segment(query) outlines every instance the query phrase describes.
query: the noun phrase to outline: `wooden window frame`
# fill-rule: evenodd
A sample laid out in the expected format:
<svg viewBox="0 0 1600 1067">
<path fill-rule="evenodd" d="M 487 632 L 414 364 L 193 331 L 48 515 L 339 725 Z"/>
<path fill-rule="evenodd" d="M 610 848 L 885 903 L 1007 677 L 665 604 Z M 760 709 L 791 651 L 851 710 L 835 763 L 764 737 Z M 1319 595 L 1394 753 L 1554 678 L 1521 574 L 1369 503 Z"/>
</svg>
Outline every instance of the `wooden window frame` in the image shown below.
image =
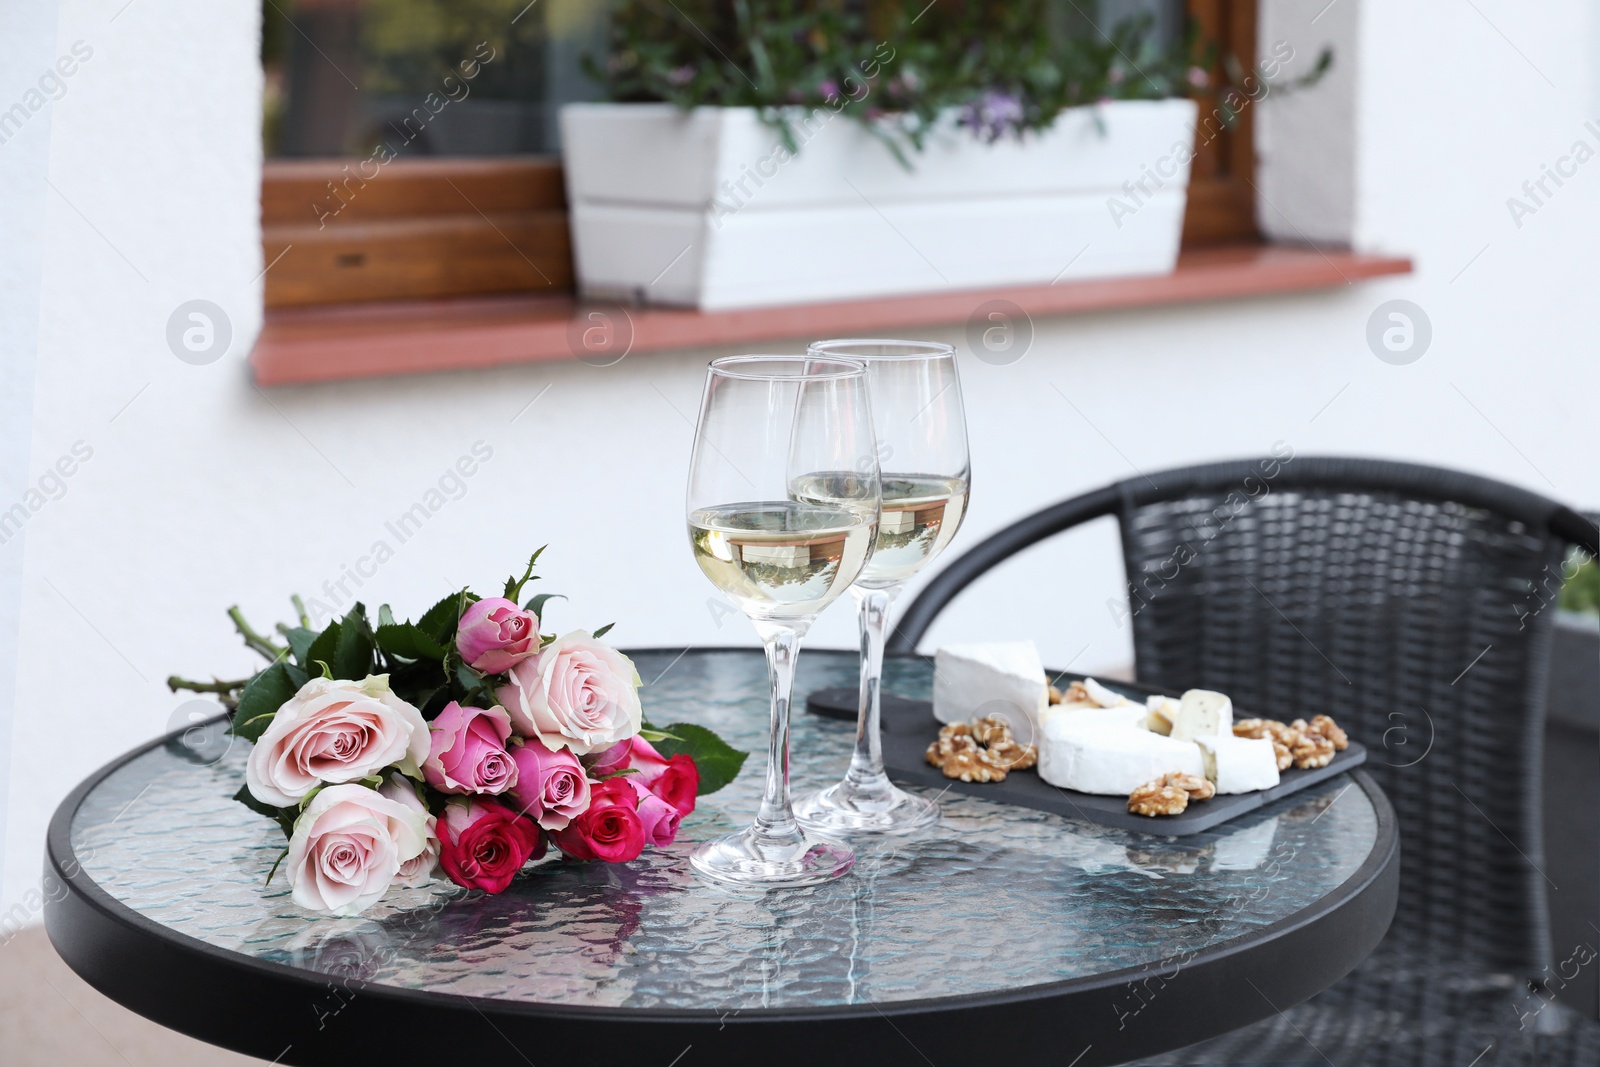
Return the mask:
<svg viewBox="0 0 1600 1067">
<path fill-rule="evenodd" d="M 262 215 L 266 306 L 270 309 L 407 300 L 433 300 L 492 294 L 572 294 L 574 275 L 561 167 L 557 158 L 524 156 L 492 158 L 269 160 L 263 170 Z M 1184 249 L 1257 241 L 1254 180 L 1254 108 L 1248 102 L 1231 125 L 1221 123 L 1217 91 L 1201 96 L 1183 236 Z M 1212 86 L 1226 86 L 1222 55 L 1231 56 L 1246 71 L 1255 66 L 1256 0 L 1187 0 L 1188 10 L 1204 39 L 1218 42 L 1220 54 L 1211 74 Z"/>
</svg>

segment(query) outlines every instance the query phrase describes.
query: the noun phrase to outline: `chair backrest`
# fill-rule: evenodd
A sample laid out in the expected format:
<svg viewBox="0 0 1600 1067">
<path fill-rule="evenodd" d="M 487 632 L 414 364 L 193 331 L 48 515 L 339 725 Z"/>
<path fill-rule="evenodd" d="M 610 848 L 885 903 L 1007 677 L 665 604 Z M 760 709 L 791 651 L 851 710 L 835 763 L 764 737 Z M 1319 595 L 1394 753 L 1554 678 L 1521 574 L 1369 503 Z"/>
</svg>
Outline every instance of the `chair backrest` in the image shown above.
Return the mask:
<svg viewBox="0 0 1600 1067">
<path fill-rule="evenodd" d="M 1572 544 L 1596 551 L 1596 527 L 1576 512 L 1533 493 L 1476 476 L 1408 464 L 1356 459 L 1294 457 L 1288 450 L 1259 460 L 1221 463 L 1143 475 L 1047 509 L 1003 531 L 946 568 L 909 607 L 890 648 L 908 652 L 961 587 L 1025 546 L 1098 515 L 1116 514 L 1121 528 L 1138 678 L 1173 691 L 1198 686 L 1230 693 L 1240 714 L 1286 719 L 1329 713 L 1370 749 L 1368 768 L 1388 792 L 1400 816 L 1403 893 L 1391 937 L 1500 969 L 1533 975 L 1549 965 L 1540 788 L 1546 667 L 1565 550 Z"/>
</svg>

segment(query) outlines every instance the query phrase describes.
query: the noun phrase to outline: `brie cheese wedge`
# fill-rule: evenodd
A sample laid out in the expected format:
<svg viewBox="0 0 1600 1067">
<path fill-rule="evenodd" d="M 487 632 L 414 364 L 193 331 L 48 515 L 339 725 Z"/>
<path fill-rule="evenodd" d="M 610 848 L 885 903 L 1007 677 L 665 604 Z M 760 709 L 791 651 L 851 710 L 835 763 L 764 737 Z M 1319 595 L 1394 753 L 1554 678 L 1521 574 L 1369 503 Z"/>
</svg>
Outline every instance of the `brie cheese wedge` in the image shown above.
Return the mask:
<svg viewBox="0 0 1600 1067">
<path fill-rule="evenodd" d="M 967 722 L 982 715 L 993 713 L 1019 713 L 1027 718 L 1035 737 L 1048 704 L 1048 683 L 1037 649 L 1032 641 L 950 645 L 936 650 L 933 701 L 935 719 L 942 723 Z M 1025 741 L 1020 723 L 1013 721 L 1013 731 Z"/>
<path fill-rule="evenodd" d="M 1144 722 L 1145 728 L 1163 736 L 1169 736 L 1177 719 L 1180 707 L 1179 701 L 1168 696 L 1152 695 L 1147 698 L 1148 714 Z"/>
<path fill-rule="evenodd" d="M 1274 787 L 1281 783 L 1272 739 L 1235 737 L 1230 735 L 1197 738 L 1197 745 L 1203 756 L 1204 776 L 1216 786 L 1218 794 L 1240 794 Z"/>
<path fill-rule="evenodd" d="M 1088 708 L 1050 716 L 1039 739 L 1038 775 L 1050 784 L 1087 793 L 1125 796 L 1143 784 L 1172 771 L 1201 775 L 1203 768 L 1200 748 L 1191 742 L 1175 741 L 1142 728 L 1146 710 L 1132 703 L 1109 709 Z"/>
<path fill-rule="evenodd" d="M 1183 694 L 1171 731 L 1171 737 L 1178 740 L 1193 741 L 1201 738 L 1231 735 L 1233 718 L 1231 700 L 1226 695 L 1212 691 L 1192 689 Z"/>
<path fill-rule="evenodd" d="M 1101 708 L 1112 708 L 1132 703 L 1128 698 L 1109 689 L 1094 679 L 1086 676 L 1083 680 L 1083 685 L 1091 700 Z"/>
</svg>

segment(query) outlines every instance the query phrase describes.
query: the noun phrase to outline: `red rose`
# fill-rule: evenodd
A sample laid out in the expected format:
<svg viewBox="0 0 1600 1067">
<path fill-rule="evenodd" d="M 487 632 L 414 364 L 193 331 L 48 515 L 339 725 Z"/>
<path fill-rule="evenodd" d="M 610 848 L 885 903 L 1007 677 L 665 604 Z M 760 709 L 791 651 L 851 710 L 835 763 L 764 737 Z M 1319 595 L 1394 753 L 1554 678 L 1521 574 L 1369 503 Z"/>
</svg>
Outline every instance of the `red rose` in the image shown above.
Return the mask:
<svg viewBox="0 0 1600 1067">
<path fill-rule="evenodd" d="M 590 806 L 585 812 L 573 818 L 565 829 L 554 832 L 553 839 L 562 852 L 574 859 L 625 863 L 641 855 L 645 842 L 644 826 L 637 812 L 637 798 L 632 785 L 622 778 L 613 778 L 592 787 Z"/>
<path fill-rule="evenodd" d="M 666 759 L 648 742 L 637 736 L 631 739 L 632 753 L 631 767 L 638 772 L 637 777 L 652 792 L 685 817 L 694 812 L 699 785 L 698 769 L 692 757 L 682 753 Z"/>
<path fill-rule="evenodd" d="M 546 848 L 544 835 L 536 824 L 497 802 L 474 798 L 450 801 L 438 826 L 441 847 L 439 861 L 444 871 L 453 882 L 464 887 L 481 889 L 491 893 L 501 893 L 527 862 L 543 856 Z"/>
</svg>

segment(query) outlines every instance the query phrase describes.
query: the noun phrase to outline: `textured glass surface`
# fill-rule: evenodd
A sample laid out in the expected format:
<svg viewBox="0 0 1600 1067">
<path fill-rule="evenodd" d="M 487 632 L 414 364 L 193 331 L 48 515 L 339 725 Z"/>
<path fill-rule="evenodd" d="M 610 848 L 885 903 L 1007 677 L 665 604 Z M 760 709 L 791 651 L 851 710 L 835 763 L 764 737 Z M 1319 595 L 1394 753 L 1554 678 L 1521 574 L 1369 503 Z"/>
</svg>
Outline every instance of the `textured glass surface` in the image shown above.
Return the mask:
<svg viewBox="0 0 1600 1067">
<path fill-rule="evenodd" d="M 738 1011 L 750 1008 L 835 1005 L 1002 991 L 1172 959 L 1226 941 L 1312 905 L 1357 870 L 1376 842 L 1376 813 L 1363 792 L 1342 776 L 1205 834 L 1177 839 L 1115 831 L 989 801 L 945 794 L 943 825 L 916 836 L 861 846 L 855 873 L 833 884 L 760 896 L 712 888 L 689 873 L 686 856 L 695 841 L 748 824 L 759 796 L 767 718 L 767 680 L 759 651 L 639 654 L 646 712 L 654 722 L 698 721 L 755 753 L 734 785 L 702 801 L 675 845 L 623 866 L 550 862 L 531 869 L 498 898 L 458 890 L 441 880 L 428 888 L 395 892 L 354 920 L 316 916 L 293 905 L 282 877 L 262 885 L 284 841 L 276 827 L 230 799 L 242 782 L 245 749 L 215 732 L 152 750 L 115 772 L 86 798 L 73 823 L 73 844 L 87 873 L 111 895 L 158 923 L 222 948 L 327 974 L 409 988 L 545 1003 Z M 793 778 L 797 791 L 832 783 L 847 764 L 854 726 L 799 712 L 793 734 Z M 855 683 L 855 655 L 814 651 L 801 654 L 798 691 Z M 926 699 L 932 681 L 929 664 L 895 660 L 886 665 L 887 691 Z"/>
</svg>

